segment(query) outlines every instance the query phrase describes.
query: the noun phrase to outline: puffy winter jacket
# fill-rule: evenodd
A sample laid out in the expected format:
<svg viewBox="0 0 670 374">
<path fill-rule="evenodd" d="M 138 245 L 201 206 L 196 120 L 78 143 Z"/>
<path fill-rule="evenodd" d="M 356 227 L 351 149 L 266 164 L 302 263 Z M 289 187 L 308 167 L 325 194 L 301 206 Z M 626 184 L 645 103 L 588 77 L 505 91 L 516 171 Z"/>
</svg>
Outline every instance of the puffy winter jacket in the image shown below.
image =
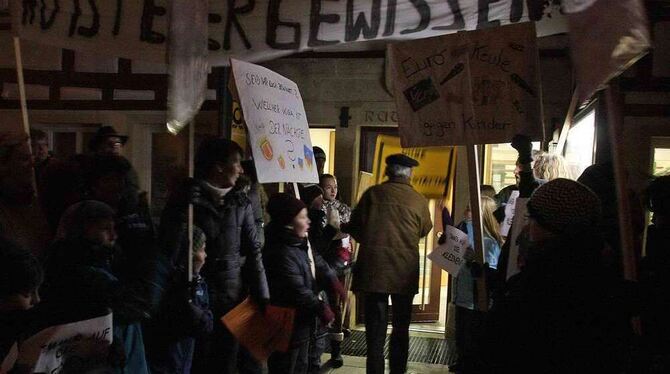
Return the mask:
<svg viewBox="0 0 670 374">
<path fill-rule="evenodd" d="M 207 285 L 202 277 L 196 274 L 190 288 L 188 284 L 185 269 L 176 269 L 173 278 L 159 309 L 155 317 L 144 326 L 146 348 L 150 367 L 152 374 L 169 373 L 190 373 L 192 364 L 195 344 L 195 338 L 211 333 L 213 329 L 213 320 L 212 313 L 209 308 L 209 299 Z"/>
<path fill-rule="evenodd" d="M 215 200 L 204 181 L 189 178 L 171 198 L 163 212 L 159 233 L 159 241 L 165 253 L 176 254 L 186 240 L 187 215 L 189 201 L 194 207 L 194 224 L 204 231 L 206 238 L 207 261 L 201 272 L 207 282 L 209 288 L 210 304 L 215 318 L 220 317 L 240 303 L 250 293 L 255 300 L 263 302 L 270 299 L 261 252 L 261 246 L 257 235 L 255 222 L 250 201 L 243 191 L 231 191 L 225 197 L 222 204 Z"/>
<path fill-rule="evenodd" d="M 316 271 L 316 279 L 312 274 L 308 252 L 308 245 L 306 239 L 299 238 L 286 229 L 270 224 L 266 231 L 268 236 L 264 250 L 264 257 L 271 297 L 271 304 L 284 307 L 294 308 L 296 312 L 293 334 L 291 340 L 293 345 L 298 345 L 310 338 L 310 331 L 315 327 L 316 317 L 323 309 L 325 304 L 318 296 L 317 278 L 329 278 L 333 276 L 332 271 L 316 252 L 313 252 Z"/>
</svg>

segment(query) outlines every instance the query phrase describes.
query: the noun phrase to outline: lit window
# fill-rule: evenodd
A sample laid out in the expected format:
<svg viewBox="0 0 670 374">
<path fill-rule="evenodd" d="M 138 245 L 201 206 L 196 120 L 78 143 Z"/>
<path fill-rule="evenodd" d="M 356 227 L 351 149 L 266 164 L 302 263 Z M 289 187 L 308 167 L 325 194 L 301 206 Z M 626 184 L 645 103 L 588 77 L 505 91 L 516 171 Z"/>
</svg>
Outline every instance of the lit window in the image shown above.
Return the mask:
<svg viewBox="0 0 670 374">
<path fill-rule="evenodd" d="M 575 178 L 581 175 L 585 169 L 593 164 L 594 157 L 595 121 L 595 110 L 592 110 L 577 121 L 569 130 L 565 148 L 565 158 L 572 174 Z"/>
</svg>

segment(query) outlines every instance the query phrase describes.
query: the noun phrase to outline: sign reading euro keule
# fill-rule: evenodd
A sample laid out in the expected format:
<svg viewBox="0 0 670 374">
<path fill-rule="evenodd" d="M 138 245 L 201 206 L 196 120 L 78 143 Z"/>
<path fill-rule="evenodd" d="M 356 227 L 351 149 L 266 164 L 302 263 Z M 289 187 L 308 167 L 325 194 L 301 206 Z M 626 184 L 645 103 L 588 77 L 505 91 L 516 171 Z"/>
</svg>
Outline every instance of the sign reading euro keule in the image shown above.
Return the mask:
<svg viewBox="0 0 670 374">
<path fill-rule="evenodd" d="M 249 137 L 249 144 L 251 148 L 258 176 L 259 182 L 264 183 L 287 182 L 318 183 L 317 171 L 304 107 L 298 87 L 294 82 L 266 68 L 254 64 L 232 59 L 231 63 L 232 71 Z"/>
<path fill-rule="evenodd" d="M 396 79 L 394 83 L 394 97 L 397 105 L 399 129 L 403 147 L 480 144 L 509 142 L 513 135 L 520 133 L 527 135 L 534 139 L 541 139 L 543 134 L 539 66 L 534 23 L 524 23 L 491 29 L 481 30 L 390 45 L 389 50 L 392 71 Z"/>
</svg>

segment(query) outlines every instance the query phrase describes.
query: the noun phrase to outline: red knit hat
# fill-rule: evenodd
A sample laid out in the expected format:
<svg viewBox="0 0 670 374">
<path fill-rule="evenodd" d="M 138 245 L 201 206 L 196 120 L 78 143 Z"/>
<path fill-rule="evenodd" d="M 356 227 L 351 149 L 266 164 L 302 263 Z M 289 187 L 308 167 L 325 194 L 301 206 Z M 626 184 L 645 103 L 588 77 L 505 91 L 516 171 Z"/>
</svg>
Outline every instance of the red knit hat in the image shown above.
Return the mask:
<svg viewBox="0 0 670 374">
<path fill-rule="evenodd" d="M 279 193 L 272 196 L 269 201 L 267 206 L 268 212 L 271 218 L 271 222 L 282 226 L 289 225 L 298 214 L 306 207 L 305 203 L 291 195 L 286 193 Z"/>
</svg>

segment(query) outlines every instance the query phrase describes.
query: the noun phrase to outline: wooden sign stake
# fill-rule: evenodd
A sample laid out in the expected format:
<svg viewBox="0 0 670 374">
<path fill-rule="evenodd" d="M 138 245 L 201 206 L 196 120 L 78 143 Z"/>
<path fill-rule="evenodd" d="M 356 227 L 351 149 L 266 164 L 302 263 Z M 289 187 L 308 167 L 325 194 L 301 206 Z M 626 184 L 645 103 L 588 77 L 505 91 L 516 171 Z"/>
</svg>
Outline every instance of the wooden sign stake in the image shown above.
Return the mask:
<svg viewBox="0 0 670 374">
<path fill-rule="evenodd" d="M 188 258 L 188 281 L 191 282 L 193 278 L 193 236 L 194 232 L 193 228 L 194 224 L 194 208 L 192 203 L 189 203 L 188 208 L 188 224 L 187 222 L 188 232 L 189 247 Z M 188 172 L 189 178 L 194 178 L 194 140 L 195 122 L 192 121 L 189 125 L 189 149 Z"/>
<path fill-rule="evenodd" d="M 611 85 L 605 92 L 605 97 L 607 108 L 607 112 L 612 157 L 617 195 L 618 213 L 621 251 L 622 255 L 624 279 L 633 281 L 637 278 L 634 234 L 632 228 L 632 223 L 630 219 L 632 216 L 626 184 L 626 174 L 623 156 L 623 119 L 618 100 L 619 92 L 617 88 Z"/>
<path fill-rule="evenodd" d="M 485 261 L 483 242 L 483 230 L 480 197 L 480 172 L 477 145 L 467 145 L 467 152 L 469 175 L 470 204 L 472 215 L 472 224 L 474 233 L 474 241 L 476 261 L 483 266 Z M 477 301 L 478 309 L 483 312 L 487 311 L 488 307 L 488 297 L 486 287 L 486 281 L 483 272 L 480 277 L 476 279 Z"/>
</svg>

